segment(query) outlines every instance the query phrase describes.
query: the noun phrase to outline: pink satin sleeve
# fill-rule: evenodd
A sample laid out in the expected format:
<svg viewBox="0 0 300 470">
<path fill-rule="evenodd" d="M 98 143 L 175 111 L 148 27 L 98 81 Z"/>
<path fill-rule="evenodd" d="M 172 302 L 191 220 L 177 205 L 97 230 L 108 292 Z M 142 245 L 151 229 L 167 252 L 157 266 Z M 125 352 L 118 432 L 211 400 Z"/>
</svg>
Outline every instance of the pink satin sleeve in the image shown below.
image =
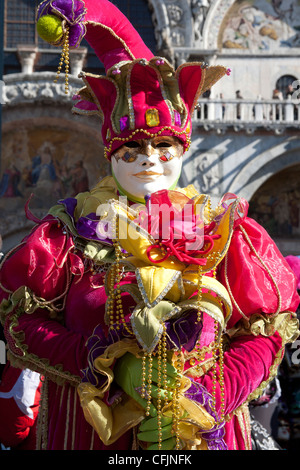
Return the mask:
<svg viewBox="0 0 300 470">
<path fill-rule="evenodd" d="M 7 289 L 13 292 L 21 286 L 26 286 L 32 290 L 35 295 L 50 301 L 58 297 L 67 290 L 71 270 L 76 271 L 76 256 L 70 254 L 70 250 L 73 246 L 73 241 L 64 234 L 56 221 L 50 220 L 39 225 L 27 239 L 5 262 L 0 273 L 1 284 Z M 25 313 L 18 317 L 18 325 L 14 327 L 14 332 L 24 332 L 24 341 L 28 352 L 48 361 L 50 366 L 62 365 L 62 369 L 78 376 L 82 368 L 86 367 L 87 359 L 85 344 L 87 338 L 80 334 L 69 330 L 57 321 L 50 319 L 48 310 L 40 308 L 30 315 Z M 4 326 L 7 341 L 11 349 L 15 351 L 15 340 L 10 331 L 9 327 L 10 319 Z M 6 291 L 0 288 L 0 302 L 9 295 Z"/>
<path fill-rule="evenodd" d="M 28 347 L 28 353 L 33 354 L 42 359 L 46 359 L 50 366 L 55 367 L 59 366 L 61 370 L 69 373 L 74 376 L 81 377 L 81 370 L 87 367 L 87 350 L 85 345 L 87 338 L 80 334 L 69 330 L 64 326 L 53 320 L 49 320 L 46 313 L 40 310 L 30 316 L 25 314 L 19 317 L 19 325 L 13 330 L 18 331 L 23 331 L 25 335 L 24 342 Z"/>
<path fill-rule="evenodd" d="M 263 228 L 252 219 L 246 217 L 240 226 L 235 228 L 226 259 L 222 261 L 219 277 L 220 282 L 229 290 L 233 305 L 233 312 L 228 324 L 229 329 L 244 316 L 249 317 L 255 313 L 274 314 L 278 309 L 282 312 L 289 310 L 295 312 L 300 301 L 297 293 L 295 276 L 274 242 Z"/>
<path fill-rule="evenodd" d="M 17 248 L 8 258 L 4 263 L 0 272 L 0 282 L 5 288 L 14 292 L 20 287 L 25 285 L 35 293 L 35 295 L 47 300 L 53 300 L 63 292 L 66 288 L 68 269 L 70 270 L 70 261 L 69 256 L 70 250 L 74 245 L 72 239 L 67 237 L 63 232 L 58 222 L 52 219 L 38 225 L 26 239 Z"/>
<path fill-rule="evenodd" d="M 259 387 L 261 383 L 269 378 L 270 373 L 270 369 L 274 362 L 275 357 L 282 347 L 282 340 L 278 333 L 270 337 L 255 336 L 241 336 L 232 342 L 229 351 L 224 353 L 224 397 L 225 415 L 229 414 L 245 402 L 251 393 Z M 200 378 L 195 380 L 204 385 L 207 390 L 211 391 L 213 387 L 212 371 Z M 220 389 L 217 385 L 216 392 L 216 406 L 218 412 L 220 409 Z"/>
</svg>

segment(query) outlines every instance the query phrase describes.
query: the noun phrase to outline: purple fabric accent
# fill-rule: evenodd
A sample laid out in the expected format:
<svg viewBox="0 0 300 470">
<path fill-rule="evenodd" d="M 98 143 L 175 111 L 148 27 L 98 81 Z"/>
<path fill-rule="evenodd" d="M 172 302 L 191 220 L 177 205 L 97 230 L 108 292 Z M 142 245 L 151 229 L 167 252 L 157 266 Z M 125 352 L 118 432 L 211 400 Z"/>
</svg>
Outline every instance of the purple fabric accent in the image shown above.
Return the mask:
<svg viewBox="0 0 300 470">
<path fill-rule="evenodd" d="M 131 335 L 125 328 L 123 324 L 119 324 L 119 329 L 110 330 L 106 336 L 100 324 L 94 329 L 93 333 L 87 342 L 88 356 L 89 367 L 83 371 L 83 381 L 87 381 L 96 386 L 103 383 L 105 379 L 103 375 L 98 372 L 94 367 L 94 363 L 98 356 L 102 355 L 108 346 L 117 342 L 124 338 L 135 338 L 134 334 Z M 199 322 L 198 327 L 195 328 L 197 313 L 193 311 L 190 311 L 178 319 L 165 322 L 167 330 L 167 349 L 173 349 L 175 344 L 176 346 L 183 347 L 188 350 L 193 347 L 200 333 L 202 326 L 201 322 Z M 188 337 L 192 335 L 192 340 Z"/>
<path fill-rule="evenodd" d="M 120 130 L 123 131 L 129 127 L 129 118 L 126 114 L 126 116 L 121 117 L 119 121 L 120 121 Z"/>
<path fill-rule="evenodd" d="M 74 47 L 78 47 L 80 44 L 84 36 L 85 36 L 86 30 L 85 26 L 83 24 L 79 23 L 80 24 L 75 24 L 71 26 L 70 25 L 69 36 L 69 45 L 71 48 Z"/>
<path fill-rule="evenodd" d="M 179 318 L 165 322 L 167 334 L 167 345 L 169 349 L 173 349 L 175 344 L 176 347 L 183 346 L 187 351 L 191 351 L 195 346 L 196 342 L 198 339 L 203 326 L 202 321 L 197 322 L 197 314 L 196 310 L 190 310 Z"/>
<path fill-rule="evenodd" d="M 84 16 L 86 12 L 84 1 L 80 0 L 45 0 L 38 6 L 37 15 L 38 20 L 42 16 L 48 14 L 53 14 L 58 13 L 58 16 L 60 16 L 67 20 L 71 24 L 75 24 L 79 22 L 84 20 Z"/>
<path fill-rule="evenodd" d="M 59 200 L 58 203 L 59 204 L 63 204 L 65 207 L 67 213 L 74 221 L 74 215 L 77 204 L 77 199 L 75 198 L 71 198 L 71 197 L 63 200 Z"/>
<path fill-rule="evenodd" d="M 70 217 L 72 221 L 74 227 L 77 231 L 79 236 L 81 236 L 86 239 L 97 241 L 101 240 L 102 243 L 113 245 L 112 239 L 108 238 L 103 239 L 98 236 L 97 231 L 97 226 L 99 222 L 99 217 L 95 213 L 91 213 L 84 217 L 80 217 L 76 223 L 74 215 L 77 204 L 77 198 L 66 198 L 66 199 L 58 201 L 58 203 L 64 205 L 66 212 Z"/>
<path fill-rule="evenodd" d="M 95 386 L 99 386 L 103 385 L 106 379 L 94 366 L 95 360 L 104 353 L 107 347 L 111 344 L 117 343 L 119 341 L 123 338 L 134 338 L 134 334 L 130 335 L 122 324 L 119 325 L 119 329 L 110 329 L 107 336 L 105 334 L 103 329 L 100 323 L 94 330 L 92 336 L 88 339 L 87 343 L 88 355 L 88 362 L 89 366 L 84 370 L 82 370 L 83 377 L 82 380 L 84 382 L 88 382 Z"/>
<path fill-rule="evenodd" d="M 79 234 L 85 238 L 86 238 L 94 240 L 99 240 L 99 237 L 97 235 L 97 226 L 99 222 L 99 218 L 95 213 L 91 213 L 87 215 L 87 216 L 79 218 L 76 224 L 76 228 Z"/>
<path fill-rule="evenodd" d="M 185 392 L 185 396 L 189 399 L 194 401 L 198 403 L 203 406 L 208 413 L 209 413 L 216 421 L 218 417 L 212 408 L 212 398 L 204 386 L 196 382 L 192 379 L 190 379 L 192 383 L 191 387 Z M 206 440 L 209 450 L 228 450 L 227 446 L 223 438 L 225 434 L 224 423 L 218 426 L 214 426 L 210 431 L 200 432 L 202 437 Z"/>
<path fill-rule="evenodd" d="M 86 32 L 85 24 L 83 24 L 84 18 L 86 11 L 84 1 L 80 0 L 45 0 L 38 6 L 37 15 L 37 20 L 42 16 L 49 14 L 54 15 L 66 20 L 69 26 L 69 43 L 70 47 L 77 47 L 80 43 Z"/>
</svg>

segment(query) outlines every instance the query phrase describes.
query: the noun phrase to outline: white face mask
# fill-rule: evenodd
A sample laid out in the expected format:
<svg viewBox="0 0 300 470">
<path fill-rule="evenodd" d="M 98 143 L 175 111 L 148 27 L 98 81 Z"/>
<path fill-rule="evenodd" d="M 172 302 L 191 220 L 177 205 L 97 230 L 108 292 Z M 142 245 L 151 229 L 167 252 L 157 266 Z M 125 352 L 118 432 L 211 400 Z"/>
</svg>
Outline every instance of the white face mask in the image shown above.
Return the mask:
<svg viewBox="0 0 300 470">
<path fill-rule="evenodd" d="M 182 165 L 183 146 L 176 137 L 168 136 L 159 136 L 149 139 L 143 139 L 129 142 L 118 149 L 112 156 L 111 162 L 113 175 L 116 182 L 121 193 L 128 196 L 128 198 L 136 202 L 144 202 L 145 196 L 162 189 L 174 189 L 180 176 Z"/>
</svg>

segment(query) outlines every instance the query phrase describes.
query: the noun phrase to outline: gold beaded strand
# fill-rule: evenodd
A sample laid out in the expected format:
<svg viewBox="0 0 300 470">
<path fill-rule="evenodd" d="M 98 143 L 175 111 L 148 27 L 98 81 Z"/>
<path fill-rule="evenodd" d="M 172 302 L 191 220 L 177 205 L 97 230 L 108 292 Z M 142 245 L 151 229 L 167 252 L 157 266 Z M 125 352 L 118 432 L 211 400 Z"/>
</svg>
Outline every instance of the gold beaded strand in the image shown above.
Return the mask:
<svg viewBox="0 0 300 470">
<path fill-rule="evenodd" d="M 224 359 L 223 342 L 223 338 L 222 335 L 220 339 L 219 350 L 219 366 L 220 370 L 219 375 L 220 393 L 221 399 L 220 413 L 220 417 L 219 421 L 220 423 L 224 421 L 225 413 L 225 400 L 224 379 Z"/>
<path fill-rule="evenodd" d="M 110 273 L 110 282 L 109 293 L 107 301 L 108 305 L 108 315 L 110 326 L 110 328 L 114 328 L 115 321 L 114 314 L 115 294 L 114 286 L 115 282 L 115 265 L 112 265 Z"/>
<path fill-rule="evenodd" d="M 145 351 L 144 352 L 142 358 L 142 376 L 141 393 L 141 397 L 144 398 L 146 397 L 146 363 L 147 355 Z"/>
<path fill-rule="evenodd" d="M 152 381 L 152 374 L 153 360 L 152 353 L 149 353 L 148 356 L 148 370 L 147 385 L 148 383 L 147 391 L 147 395 L 146 416 L 150 416 L 150 409 L 152 397 L 151 389 Z"/>
<path fill-rule="evenodd" d="M 110 326 L 110 328 L 114 328 L 119 329 L 122 323 L 124 327 L 131 335 L 133 333 L 128 327 L 126 322 L 122 304 L 121 289 L 120 282 L 122 278 L 122 274 L 120 264 L 120 262 L 123 256 L 119 243 L 118 238 L 118 225 L 115 217 L 112 223 L 112 227 L 116 236 L 113 240 L 114 250 L 115 248 L 115 261 L 112 266 L 110 272 L 109 289 L 109 293 L 107 301 L 108 309 L 108 315 Z"/>
<path fill-rule="evenodd" d="M 162 344 L 162 375 L 163 373 L 162 379 L 163 383 L 163 387 L 166 391 L 168 389 L 167 376 L 167 346 L 166 331 L 166 327 L 165 323 L 163 323 L 163 327 L 162 340 L 161 338 Z M 165 402 L 165 406 L 166 406 L 168 402 L 168 400 L 167 393 L 165 397 L 164 396 Z"/>
<path fill-rule="evenodd" d="M 60 74 L 63 67 L 63 64 L 65 64 L 65 94 L 68 94 L 69 90 L 69 37 L 69 27 L 65 25 L 65 32 L 64 37 L 63 48 L 56 76 L 53 83 L 57 83 Z"/>
<path fill-rule="evenodd" d="M 117 326 L 117 329 L 119 329 L 120 319 L 121 314 L 123 318 L 123 313 L 121 296 L 120 281 L 120 248 L 117 242 L 114 243 L 115 249 L 116 258 L 115 265 L 115 272 L 116 276 L 115 280 L 116 284 L 115 291 L 115 308 L 116 316 L 115 318 Z"/>
<path fill-rule="evenodd" d="M 212 380 L 212 394 L 213 402 L 212 407 L 215 413 L 216 413 L 216 397 L 217 377 L 217 331 L 218 325 L 216 321 L 214 323 L 214 329 L 215 337 L 214 346 L 212 352 L 213 361 Z"/>
<path fill-rule="evenodd" d="M 179 427 L 180 413 L 179 396 L 180 384 L 181 386 L 180 378 L 180 374 L 178 374 L 178 376 L 176 380 L 175 388 L 173 392 L 172 402 L 173 420 L 173 430 L 175 437 L 176 442 L 175 446 L 175 450 L 179 450 L 180 448 Z M 181 361 L 180 354 L 180 350 L 179 350 L 176 357 L 174 365 L 178 372 L 180 371 Z"/>
<path fill-rule="evenodd" d="M 224 371 L 223 348 L 223 340 L 221 335 L 220 341 L 218 341 L 219 329 L 219 325 L 217 321 L 215 321 L 215 344 L 212 352 L 214 361 L 213 370 L 212 393 L 213 402 L 212 407 L 214 412 L 218 415 L 216 408 L 216 395 L 217 383 L 219 383 L 220 391 L 220 407 L 219 418 L 216 424 L 219 425 L 224 421 L 225 402 L 224 381 Z M 218 363 L 219 358 L 219 374 L 217 373 Z"/>
<path fill-rule="evenodd" d="M 158 449 L 161 450 L 162 444 L 162 343 L 162 339 L 160 339 L 158 344 L 157 357 L 157 365 L 158 377 L 157 386 L 158 390 L 157 403 L 157 411 L 158 433 Z"/>
<path fill-rule="evenodd" d="M 114 329 L 117 322 L 116 328 L 119 329 L 119 323 L 118 319 L 119 315 L 115 306 L 118 305 L 116 301 L 117 301 L 117 295 L 119 301 L 119 297 L 120 291 L 117 286 L 115 289 L 115 284 L 118 283 L 119 277 L 119 257 L 118 244 L 116 239 L 113 239 L 113 243 L 115 250 L 115 254 L 116 260 L 112 265 L 110 270 L 109 289 L 109 293 L 107 301 L 108 305 L 108 313 L 110 325 L 110 328 Z M 114 228 L 116 224 L 116 219 L 114 219 L 112 224 Z M 115 315 L 116 312 L 116 317 Z"/>
<path fill-rule="evenodd" d="M 199 323 L 201 320 L 202 313 L 201 309 L 202 291 L 202 268 L 200 264 L 198 267 L 198 273 L 197 298 L 197 322 L 195 323 Z"/>
</svg>

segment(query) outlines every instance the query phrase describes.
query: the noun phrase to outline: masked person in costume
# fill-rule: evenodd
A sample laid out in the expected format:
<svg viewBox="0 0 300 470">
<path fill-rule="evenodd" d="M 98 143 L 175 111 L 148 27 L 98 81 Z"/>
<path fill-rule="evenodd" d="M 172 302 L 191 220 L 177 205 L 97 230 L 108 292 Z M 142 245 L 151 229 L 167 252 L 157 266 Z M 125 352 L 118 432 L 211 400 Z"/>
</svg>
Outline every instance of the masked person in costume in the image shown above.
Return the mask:
<svg viewBox="0 0 300 470">
<path fill-rule="evenodd" d="M 294 313 L 299 302 L 294 275 L 265 230 L 247 216 L 247 202 L 231 194 L 225 195 L 215 209 L 211 208 L 209 196 L 197 193 L 194 187 L 178 188 L 177 183 L 191 139 L 191 119 L 198 97 L 229 71 L 223 67 L 191 62 L 182 65 L 175 71 L 165 58 L 153 56 L 132 26 L 113 4 L 105 0 L 44 0 L 38 8 L 37 23 L 39 34 L 48 42 L 64 47 L 59 71 L 65 62 L 68 73 L 68 51 L 85 37 L 105 67 L 105 77 L 82 73 L 83 84 L 73 110 L 80 114 L 101 116 L 105 157 L 111 162 L 112 176 L 105 178 L 92 190 L 58 202 L 22 243 L 5 258 L 1 270 L 1 317 L 7 339 L 11 364 L 16 367 L 27 368 L 41 374 L 42 384 L 37 426 L 37 449 L 189 449 L 198 450 L 251 449 L 250 423 L 247 403 L 260 395 L 276 374 L 286 344 L 298 337 L 298 324 Z"/>
</svg>

